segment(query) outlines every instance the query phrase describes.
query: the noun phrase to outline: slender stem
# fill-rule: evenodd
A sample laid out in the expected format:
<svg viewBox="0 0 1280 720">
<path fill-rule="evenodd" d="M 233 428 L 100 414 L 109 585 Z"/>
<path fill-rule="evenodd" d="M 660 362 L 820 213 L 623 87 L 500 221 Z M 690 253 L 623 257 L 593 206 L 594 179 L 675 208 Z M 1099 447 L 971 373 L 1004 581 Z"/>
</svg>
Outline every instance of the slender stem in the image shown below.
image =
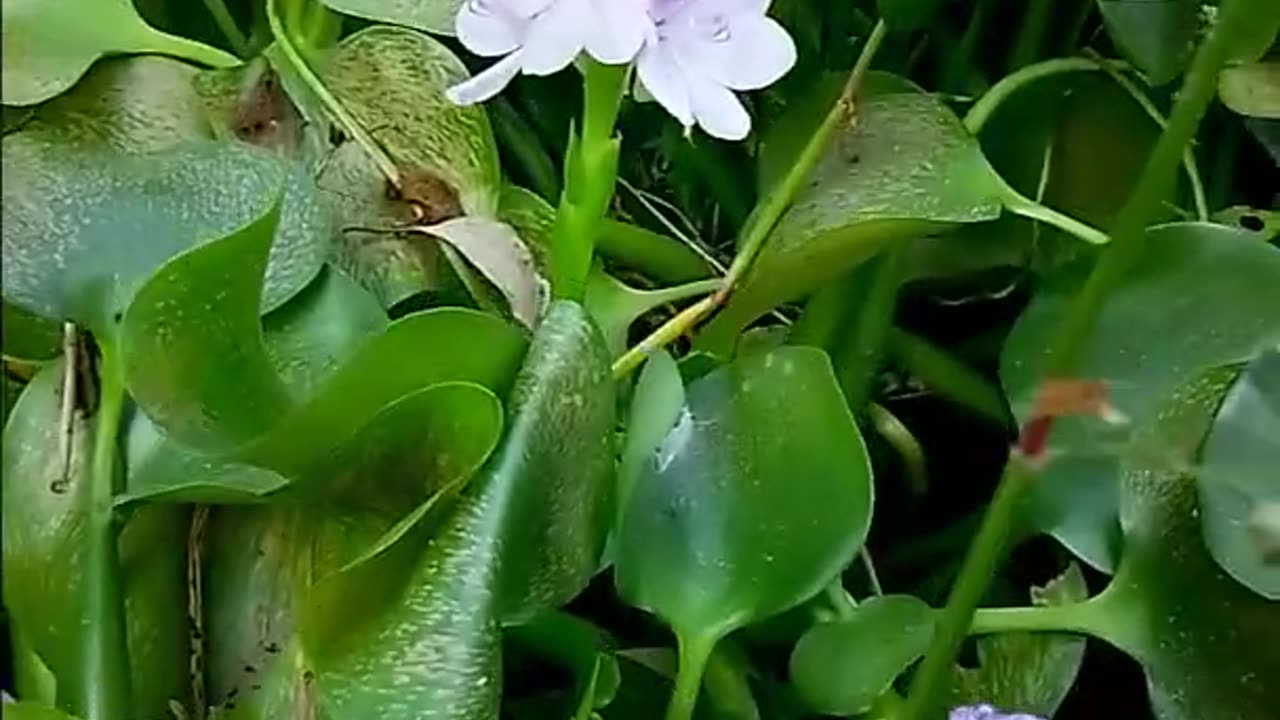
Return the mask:
<svg viewBox="0 0 1280 720">
<path fill-rule="evenodd" d="M 599 229 L 598 248 L 600 253 L 628 266 L 643 272 L 657 281 L 667 283 L 685 283 L 713 276 L 714 272 L 696 251 L 675 239 L 632 224 L 606 218 Z"/>
<path fill-rule="evenodd" d="M 1044 77 L 1062 73 L 1099 70 L 1095 62 L 1082 58 L 1058 58 L 1027 66 L 1004 77 L 987 91 L 969 110 L 964 119 L 964 124 L 971 134 L 977 134 L 994 113 L 996 109 L 1012 95 L 1024 87 Z"/>
<path fill-rule="evenodd" d="M 613 367 L 614 377 L 622 377 L 639 365 L 648 354 L 686 333 L 722 305 L 750 267 L 756 255 L 825 152 L 829 141 L 840 124 L 847 121 L 853 110 L 854 100 L 873 59 L 887 33 L 887 28 L 882 19 L 876 25 L 866 42 L 841 94 L 784 178 L 769 192 L 747 219 L 737 253 L 726 273 L 721 289 L 707 301 L 696 304 L 674 317 L 617 360 Z"/>
<path fill-rule="evenodd" d="M 266 13 L 272 36 L 286 58 L 303 81 L 312 91 L 342 128 L 368 155 L 378 169 L 395 188 L 402 189 L 402 179 L 394 162 L 344 106 L 330 91 L 310 67 L 293 42 L 276 11 L 276 0 L 266 0 Z"/>
<path fill-rule="evenodd" d="M 76 704 L 86 720 L 117 720 L 131 715 L 130 689 L 131 685 L 118 552 L 118 519 L 113 505 L 119 430 L 124 401 L 123 373 L 113 349 L 103 344 L 100 368 L 100 394 L 90 476 L 82 489 L 85 511 L 84 582 L 81 627 L 84 644 L 80 653 L 81 664 L 80 685 L 71 689 L 78 695 Z"/>
<path fill-rule="evenodd" d="M 828 602 L 832 608 L 838 620 L 850 620 L 856 612 L 857 604 L 844 587 L 841 575 L 837 576 L 825 589 Z"/>
<path fill-rule="evenodd" d="M 860 558 L 869 581 L 873 594 L 878 597 L 884 595 L 884 591 L 879 578 L 875 565 L 868 549 L 865 544 L 860 552 Z"/>
<path fill-rule="evenodd" d="M 1041 55 L 1047 26 L 1054 3 L 1053 0 L 1030 0 L 1011 59 L 1009 70 L 1012 71 L 1035 62 Z"/>
<path fill-rule="evenodd" d="M 711 294 L 718 290 L 721 285 L 720 278 L 710 278 L 680 285 L 656 290 L 642 291 L 637 292 L 638 297 L 645 299 L 650 309 L 663 305 L 676 302 L 701 295 Z"/>
<path fill-rule="evenodd" d="M 72 466 L 72 456 L 75 427 L 75 404 L 78 393 L 77 382 L 79 378 L 81 364 L 79 334 L 75 324 L 64 321 L 62 338 L 63 368 L 59 422 L 60 468 L 59 476 L 51 488 L 56 492 L 66 492 L 70 482 Z"/>
<path fill-rule="evenodd" d="M 1050 350 L 1045 378 L 1069 377 L 1109 291 L 1127 274 L 1143 252 L 1145 225 L 1159 207 L 1165 189 L 1175 178 L 1183 149 L 1189 144 L 1215 92 L 1217 75 L 1225 61 L 1233 38 L 1247 23 L 1252 6 L 1272 0 L 1235 0 L 1224 4 L 1219 21 L 1197 51 L 1167 125 L 1154 148 L 1137 187 L 1119 215 L 1112 233 L 1113 241 L 1098 262 L 1055 335 Z M 1004 551 L 1024 494 L 1035 475 L 1031 464 L 1036 459 L 1015 451 L 1010 457 L 980 529 L 969 550 L 939 622 L 933 643 L 916 673 L 900 720 L 922 720 L 933 716 L 939 705 L 957 652 Z M 1047 435 L 1051 418 L 1030 418 L 1024 429 L 1024 439 L 1037 426 Z"/>
<path fill-rule="evenodd" d="M 614 191 L 620 144 L 613 131 L 620 106 L 628 68 L 620 65 L 606 65 L 584 57 L 584 107 L 580 134 L 571 139 L 565 163 L 565 183 L 551 240 L 551 285 L 555 297 L 579 300 L 583 297 L 592 261 L 596 239 Z"/>
<path fill-rule="evenodd" d="M 1111 233 L 1113 244 L 1102 255 L 1081 292 L 1074 300 L 1049 350 L 1046 378 L 1055 378 L 1069 375 L 1109 292 L 1125 277 L 1144 252 L 1146 223 L 1159 210 L 1167 189 L 1174 180 L 1185 149 L 1192 140 L 1203 116 L 1215 94 L 1218 73 L 1227 58 L 1231 40 L 1248 21 L 1248 6 L 1270 0 L 1232 0 L 1224 5 L 1218 22 L 1195 55 L 1168 121 L 1149 158 L 1138 186 L 1118 215 Z"/>
<path fill-rule="evenodd" d="M 896 362 L 934 391 L 1006 427 L 1010 426 L 1011 418 L 1005 398 L 1000 389 L 976 371 L 924 339 L 897 328 L 890 331 L 888 347 Z"/>
<path fill-rule="evenodd" d="M 247 38 L 239 28 L 223 0 L 203 0 L 206 7 L 219 29 L 227 40 L 233 51 L 242 58 L 249 57 L 249 46 Z"/>
<path fill-rule="evenodd" d="M 1099 68 L 1104 72 L 1124 90 L 1162 130 L 1166 127 L 1167 121 L 1145 92 L 1114 63 L 1098 55 L 1091 49 L 1086 49 L 1086 54 L 1097 63 Z M 1202 179 L 1193 149 L 1189 145 L 1184 151 L 1182 160 L 1190 188 L 1198 220 L 1207 221 L 1209 217 L 1208 204 Z"/>
<path fill-rule="evenodd" d="M 678 667 L 675 685 L 666 714 L 666 720 L 691 720 L 701 686 L 703 676 L 708 662 L 715 645 L 715 639 L 697 638 L 687 641 L 682 636 L 678 642 Z"/>
<path fill-rule="evenodd" d="M 864 412 L 871 393 L 872 383 L 880 367 L 884 352 L 886 338 L 893 323 L 895 309 L 905 261 L 905 253 L 899 249 L 891 249 L 865 266 L 870 278 L 860 272 L 859 276 L 870 282 L 867 294 L 856 315 L 850 344 L 840 354 L 839 380 L 849 406 L 854 413 L 860 415 Z"/>
<path fill-rule="evenodd" d="M 1007 537 L 1020 508 L 1023 491 L 1033 478 L 1033 472 L 1025 460 L 1015 455 L 1009 461 L 977 534 L 969 548 L 958 576 L 939 619 L 933 642 L 913 677 L 906 703 L 903 709 L 902 720 L 920 720 L 933 717 L 945 686 L 949 681 L 955 656 L 967 634 L 973 612 L 1005 554 Z"/>
<path fill-rule="evenodd" d="M 879 436 L 893 448 L 900 459 L 909 490 L 916 496 L 923 496 L 928 488 L 927 465 L 923 448 L 910 431 L 895 415 L 881 405 L 873 402 L 867 404 L 866 415 Z"/>
<path fill-rule="evenodd" d="M 1094 606 L 1088 601 L 1071 605 L 1000 608 L 980 608 L 975 611 L 968 631 L 970 635 L 976 635 L 1015 632 L 1066 632 L 1097 636 L 1094 618 Z"/>
<path fill-rule="evenodd" d="M 1008 211 L 1021 216 L 1036 220 L 1057 228 L 1085 242 L 1096 245 L 1102 245 L 1109 242 L 1109 237 L 1101 231 L 1071 217 L 1024 196 L 1001 179 L 999 183 L 1005 207 Z"/>
</svg>

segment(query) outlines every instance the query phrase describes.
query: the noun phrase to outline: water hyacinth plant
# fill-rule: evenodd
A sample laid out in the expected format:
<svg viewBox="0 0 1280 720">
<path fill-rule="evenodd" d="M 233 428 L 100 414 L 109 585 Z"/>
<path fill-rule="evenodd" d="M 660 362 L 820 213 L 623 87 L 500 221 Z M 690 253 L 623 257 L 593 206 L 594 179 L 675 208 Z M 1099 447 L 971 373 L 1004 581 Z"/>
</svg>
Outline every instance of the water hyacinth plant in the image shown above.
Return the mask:
<svg viewBox="0 0 1280 720">
<path fill-rule="evenodd" d="M 870 720 L 1265 720 L 1280 706 L 1280 302 L 1279 4 L 1269 0 L 219 0 L 3 0 L 3 84 L 3 716 L 17 720 L 545 720 L 866 718 Z"/>
</svg>

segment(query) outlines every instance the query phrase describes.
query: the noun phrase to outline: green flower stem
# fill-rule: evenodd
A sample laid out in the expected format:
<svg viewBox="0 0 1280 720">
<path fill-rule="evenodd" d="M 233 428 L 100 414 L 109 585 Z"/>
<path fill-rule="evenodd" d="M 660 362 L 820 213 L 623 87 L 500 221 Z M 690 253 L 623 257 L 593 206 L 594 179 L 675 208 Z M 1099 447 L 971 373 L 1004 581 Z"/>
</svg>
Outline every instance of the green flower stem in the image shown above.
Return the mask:
<svg viewBox="0 0 1280 720">
<path fill-rule="evenodd" d="M 238 26 L 223 0 L 203 0 L 206 8 L 235 53 L 242 58 L 248 57 L 250 52 L 248 40 Z"/>
<path fill-rule="evenodd" d="M 598 240 L 599 252 L 627 266 L 641 271 L 656 280 L 665 283 L 686 283 L 714 276 L 714 272 L 697 252 L 675 239 L 632 224 L 606 218 L 601 226 Z"/>
<path fill-rule="evenodd" d="M 716 643 L 716 638 L 695 637 L 687 640 L 680 636 L 678 643 L 678 667 L 674 690 L 665 716 L 666 720 L 691 720 L 701 686 L 706 667 Z"/>
<path fill-rule="evenodd" d="M 888 340 L 888 350 L 895 361 L 935 392 L 958 403 L 1003 426 L 1010 426 L 1012 418 L 1001 390 L 976 371 L 924 339 L 903 330 L 896 328 L 891 330 Z"/>
<path fill-rule="evenodd" d="M 614 192 L 620 143 L 613 131 L 620 106 L 628 70 L 627 66 L 603 64 L 584 56 L 582 63 L 584 78 L 584 104 L 581 132 L 571 139 L 565 162 L 565 184 L 551 240 L 551 284 L 554 297 L 581 300 L 584 295 L 597 237 Z"/>
<path fill-rule="evenodd" d="M 900 720 L 924 720 L 934 718 L 950 681 L 955 656 L 968 632 L 973 614 L 1007 549 L 1007 538 L 1021 507 L 1021 500 L 1025 489 L 1033 479 L 1035 473 L 1025 459 L 1014 454 L 1009 460 L 977 534 L 967 552 L 957 580 L 951 590 L 946 606 L 941 612 L 932 644 L 913 677 Z"/>
<path fill-rule="evenodd" d="M 1196 53 L 1168 122 L 1148 161 L 1139 184 L 1119 214 L 1112 233 L 1113 242 L 1103 254 L 1058 329 L 1050 346 L 1045 378 L 1070 376 L 1109 291 L 1128 273 L 1143 251 L 1146 222 L 1157 212 L 1166 188 L 1173 182 L 1184 150 L 1192 139 L 1215 92 L 1218 73 L 1225 62 L 1234 36 L 1247 26 L 1252 5 L 1273 0 L 1233 0 L 1223 5 L 1220 19 Z M 1034 475 L 1030 461 L 1017 452 L 1010 457 L 977 536 L 973 541 L 941 617 L 935 639 L 914 676 L 901 720 L 923 720 L 932 716 L 940 706 L 958 649 L 970 625 L 976 608 L 1003 555 L 1023 497 Z"/>
<path fill-rule="evenodd" d="M 395 163 L 364 128 L 329 90 L 311 68 L 298 49 L 289 35 L 276 10 L 276 0 L 267 0 L 265 10 L 273 38 L 287 60 L 301 79 L 316 96 L 338 124 L 368 155 L 377 168 L 392 185 L 399 189 L 403 187 L 402 179 Z M 297 0 L 291 0 L 293 8 L 298 5 Z"/>
<path fill-rule="evenodd" d="M 85 517 L 83 560 L 84 595 L 81 616 L 83 646 L 79 654 L 81 662 L 79 684 L 70 690 L 77 695 L 75 705 L 86 720 L 117 720 L 131 716 L 131 681 L 118 553 L 118 519 L 113 505 L 119 431 L 124 399 L 123 371 L 110 347 L 102 345 L 100 396 L 89 479 L 76 491 L 81 493 Z"/>
<path fill-rule="evenodd" d="M 1003 608 L 980 608 L 975 611 L 969 630 L 969 635 L 977 635 L 1016 632 L 1064 632 L 1097 636 L 1096 607 L 1091 601 L 1068 605 Z"/>
<path fill-rule="evenodd" d="M 847 121 L 853 111 L 854 99 L 887 32 L 886 24 L 881 19 L 868 37 L 840 96 L 829 110 L 821 125 L 807 143 L 788 172 L 759 203 L 748 218 L 737 246 L 739 249 L 726 273 L 721 289 L 712 297 L 691 307 L 674 317 L 615 361 L 612 372 L 616 378 L 624 377 L 641 364 L 648 355 L 688 332 L 723 304 L 750 267 L 755 257 L 825 152 L 829 141 L 840 123 Z"/>
</svg>

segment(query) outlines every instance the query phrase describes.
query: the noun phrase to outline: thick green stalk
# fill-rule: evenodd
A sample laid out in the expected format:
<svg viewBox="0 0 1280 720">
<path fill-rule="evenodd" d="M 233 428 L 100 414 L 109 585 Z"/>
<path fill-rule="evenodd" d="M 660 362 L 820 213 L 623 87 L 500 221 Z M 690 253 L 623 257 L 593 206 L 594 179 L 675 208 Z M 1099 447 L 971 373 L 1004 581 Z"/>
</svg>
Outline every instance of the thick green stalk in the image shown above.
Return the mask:
<svg viewBox="0 0 1280 720">
<path fill-rule="evenodd" d="M 678 669 L 674 688 L 666 714 L 666 720 L 691 720 L 696 704 L 706 667 L 716 643 L 714 638 L 695 638 L 688 641 L 681 637 L 678 642 Z"/>
<path fill-rule="evenodd" d="M 1016 70 L 1037 61 L 1041 56 L 1047 28 L 1054 5 L 1054 0 L 1029 0 L 1010 64 L 1009 71 Z"/>
<path fill-rule="evenodd" d="M 900 249 L 890 249 L 868 264 L 870 284 L 865 298 L 855 317 L 850 338 L 839 358 L 839 379 L 849 406 L 856 414 L 862 414 L 869 399 L 872 382 L 880 366 L 885 347 L 885 341 L 893 322 L 899 288 L 901 281 L 905 255 Z"/>
<path fill-rule="evenodd" d="M 1034 479 L 1034 472 L 1026 460 L 1014 454 L 1010 459 L 976 536 L 972 542 L 947 602 L 936 625 L 936 631 L 930 648 L 913 676 L 911 686 L 899 720 L 932 720 L 936 715 L 950 680 L 956 655 L 963 640 L 967 636 L 972 617 L 1007 549 L 1007 538 L 1020 510 L 1025 488 Z"/>
<path fill-rule="evenodd" d="M 118 552 L 119 525 L 114 506 L 115 480 L 119 431 L 124 399 L 124 383 L 122 369 L 111 348 L 103 345 L 100 367 L 100 396 L 89 478 L 80 489 L 85 515 L 83 559 L 83 593 L 81 615 L 82 646 L 79 685 L 70 689 L 75 695 L 75 705 L 86 720 L 119 720 L 130 716 L 130 670 Z"/>
<path fill-rule="evenodd" d="M 1216 90 L 1217 75 L 1226 60 L 1234 36 L 1247 25 L 1251 4 L 1273 0 L 1232 0 L 1224 5 L 1219 21 L 1197 52 L 1167 124 L 1149 159 L 1139 184 L 1118 216 L 1108 246 L 1054 336 L 1044 378 L 1051 379 L 1070 376 L 1109 291 L 1119 283 L 1143 253 L 1145 225 L 1157 211 L 1166 188 L 1174 181 L 1184 148 L 1190 142 Z M 1016 451 L 1011 455 L 978 534 L 969 550 L 939 622 L 934 640 L 913 679 L 901 720 L 926 720 L 939 710 L 960 644 L 966 635 L 976 609 L 1004 553 L 1024 494 L 1034 476 L 1031 459 Z M 1031 418 L 1028 426 L 1049 422 L 1050 418 Z"/>
<path fill-rule="evenodd" d="M 584 56 L 582 67 L 584 76 L 584 103 L 581 132 L 571 139 L 565 162 L 565 183 L 551 241 L 551 282 L 553 294 L 558 298 L 581 300 L 584 295 L 597 237 L 614 192 L 620 143 L 613 133 L 627 74 L 627 66 L 601 64 Z"/>
<path fill-rule="evenodd" d="M 975 411 L 1001 425 L 1007 427 L 1012 423 L 1007 405 L 1001 390 L 976 371 L 925 340 L 908 332 L 896 328 L 890 331 L 888 347 L 896 362 L 934 391 Z"/>
<path fill-rule="evenodd" d="M 531 189 L 546 200 L 554 200 L 560 194 L 560 182 L 553 160 L 544 147 L 536 132 L 515 109 L 510 101 L 503 97 L 495 97 L 488 104 L 489 116 L 500 145 L 505 148 L 517 165 L 523 170 Z"/>
</svg>

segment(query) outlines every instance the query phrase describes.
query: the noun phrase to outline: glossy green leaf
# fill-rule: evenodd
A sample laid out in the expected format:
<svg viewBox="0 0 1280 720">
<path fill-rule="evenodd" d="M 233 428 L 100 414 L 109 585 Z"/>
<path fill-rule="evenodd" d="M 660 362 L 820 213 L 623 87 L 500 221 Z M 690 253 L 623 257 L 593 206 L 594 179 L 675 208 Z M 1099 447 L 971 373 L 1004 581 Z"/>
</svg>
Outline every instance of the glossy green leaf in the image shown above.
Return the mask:
<svg viewBox="0 0 1280 720">
<path fill-rule="evenodd" d="M 1199 4 L 1193 0 L 1097 0 L 1105 24 L 1112 41 L 1130 61 L 1145 73 L 1151 85 L 1163 85 L 1175 79 L 1189 62 L 1198 30 L 1198 18 Z"/>
<path fill-rule="evenodd" d="M 214 142 L 192 82 L 196 71 L 176 61 L 151 56 L 107 61 L 98 66 L 72 91 L 39 108 L 22 131 L 5 136 L 3 143 L 5 173 L 4 204 L 5 296 L 39 314 L 54 317 L 117 313 L 143 278 L 176 252 L 228 233 L 263 215 L 275 200 L 286 174 L 284 162 L 234 141 Z M 318 271 L 328 250 L 329 230 L 325 224 L 308 220 L 318 209 L 294 195 L 293 180 L 286 195 L 285 225 L 272 248 L 263 301 L 264 311 L 277 307 L 307 284 Z M 141 246 L 131 241 L 135 233 L 146 233 L 151 242 Z"/>
<path fill-rule="evenodd" d="M 977 640 L 978 668 L 957 668 L 952 685 L 950 705 L 955 706 L 986 703 L 1046 718 L 1053 718 L 1075 681 L 1085 653 L 1085 639 L 1077 635 L 1011 632 L 983 637 Z M 1031 599 L 1034 606 L 1060 606 L 1083 602 L 1089 596 L 1084 577 L 1078 566 L 1073 563 L 1065 572 L 1042 587 L 1032 587 Z"/>
<path fill-rule="evenodd" d="M 61 354 L 62 338 L 62 328 L 59 323 L 32 314 L 15 305 L 5 302 L 2 305 L 3 316 L 0 320 L 0 331 L 3 335 L 2 350 L 5 358 L 37 362 L 54 358 Z"/>
<path fill-rule="evenodd" d="M 443 44 L 419 32 L 390 26 L 372 26 L 344 39 L 322 66 L 321 77 L 331 91 L 395 162 L 402 179 L 401 192 L 388 194 L 387 181 L 356 142 L 344 139 L 326 160 L 316 182 L 334 203 L 341 227 L 373 230 L 343 232 L 337 263 L 378 295 L 387 308 L 415 293 L 440 287 L 440 254 L 433 242 L 418 236 L 401 236 L 385 231 L 407 224 L 433 224 L 465 214 L 495 217 L 501 185 L 496 143 L 483 107 L 457 107 L 443 95 L 446 88 L 469 77 L 466 68 Z"/>
<path fill-rule="evenodd" d="M 45 2 L 41 0 L 6 0 L 3 5 L 3 103 L 7 105 L 33 105 L 57 95 L 72 86 L 98 58 L 109 54 L 132 53 L 154 53 L 172 55 L 215 66 L 228 66 L 238 64 L 237 58 L 214 48 L 180 37 L 160 32 L 145 23 L 128 0 L 65 0 L 61 2 Z"/>
<path fill-rule="evenodd" d="M 455 17 L 465 0 L 323 0 L 324 4 L 338 12 L 370 20 L 401 25 L 436 34 L 451 35 L 455 34 Z"/>
<path fill-rule="evenodd" d="M 827 715 L 847 715 L 866 712 L 883 693 L 890 688 L 895 678 L 925 653 L 933 636 L 934 610 L 920 599 L 905 594 L 872 598 L 859 605 L 848 618 L 815 625 L 800 638 L 790 658 L 790 679 L 802 697 L 813 710 Z"/>
<path fill-rule="evenodd" d="M 54 708 L 27 702 L 19 702 L 4 705 L 4 716 L 10 720 L 77 720 L 72 716 L 64 713 Z"/>
<path fill-rule="evenodd" d="M 1206 545 L 1215 559 L 1235 579 L 1268 599 L 1280 601 L 1280 562 L 1275 558 L 1274 540 L 1268 540 L 1267 515 L 1280 505 L 1280 486 L 1275 472 L 1280 465 L 1280 346 L 1264 352 L 1252 360 L 1224 400 L 1203 450 L 1198 478 L 1199 502 Z"/>
<path fill-rule="evenodd" d="M 920 28 L 928 24 L 941 4 L 943 0 L 876 0 L 880 15 L 886 22 L 890 30 L 897 31 L 908 31 Z"/>
<path fill-rule="evenodd" d="M 1280 604 L 1263 598 L 1237 582 L 1218 566 L 1203 544 L 1193 467 L 1198 450 L 1238 370 L 1226 368 L 1209 371 L 1171 393 L 1157 418 L 1140 429 L 1133 451 L 1128 454 L 1121 491 L 1125 554 L 1111 586 L 1097 600 L 1095 624 L 1105 636 L 1136 657 L 1144 666 L 1153 713 L 1160 720 L 1230 720 L 1268 717 L 1280 703 L 1280 686 L 1273 682 L 1268 668 L 1280 667 Z"/>
<path fill-rule="evenodd" d="M 814 594 L 849 562 L 864 540 L 870 521 L 872 491 L 866 451 L 824 353 L 813 348 L 789 347 L 766 353 L 749 355 L 690 384 L 678 421 L 651 455 L 622 511 L 615 576 L 619 592 L 629 603 L 656 614 L 673 627 L 686 650 L 695 646 L 708 653 L 713 642 L 738 628 L 791 608 Z"/>
<path fill-rule="evenodd" d="M 1137 183 L 1162 128 L 1127 91 L 1100 69 L 1047 75 L 1020 88 L 998 105 L 978 132 L 984 153 L 1003 179 L 1026 197 L 1040 197 L 1044 204 L 1098 228 L 1110 228 L 1122 206 Z M 912 276 L 953 277 L 1001 267 L 1030 268 L 1041 273 L 1089 253 L 1089 247 L 1058 229 L 1008 213 L 994 222 L 962 226 L 947 234 L 913 243 L 909 262 Z M 1170 185 L 1164 194 L 1161 221 L 1179 219 L 1176 207 L 1185 203 L 1177 185 Z"/>
<path fill-rule="evenodd" d="M 143 411 L 166 435 L 210 455 L 208 459 L 241 462 L 272 470 L 294 480 L 326 475 L 331 469 L 332 453 L 337 452 L 388 403 L 437 383 L 463 381 L 504 392 L 525 345 L 519 333 L 495 318 L 460 309 L 444 309 L 406 317 L 366 340 L 319 387 L 291 393 L 269 355 L 254 309 L 270 235 L 250 228 L 176 257 L 159 270 L 139 292 L 124 321 L 122 351 L 129 388 Z M 408 355 L 418 358 L 414 363 L 402 362 Z M 424 357 L 423 347 L 436 348 Z"/>
<path fill-rule="evenodd" d="M 1247 359 L 1280 339 L 1280 317 L 1274 311 L 1275 288 L 1280 281 L 1280 252 L 1243 231 L 1211 224 L 1183 223 L 1150 228 L 1144 256 L 1106 302 L 1077 370 L 1080 377 L 1106 381 L 1111 404 L 1137 424 L 1153 416 L 1162 397 L 1206 368 Z M 1056 422 L 1049 451 L 1049 461 L 1032 490 L 1029 517 L 1032 525 L 1050 533 L 1088 563 L 1105 571 L 1113 570 L 1119 549 L 1117 510 L 1118 455 L 1128 442 L 1128 433 L 1090 417 L 1068 417 Z M 1025 418 L 1050 336 L 1084 276 L 1077 266 L 1052 274 L 1013 328 L 1001 357 L 1001 377 L 1016 415 Z"/>
<path fill-rule="evenodd" d="M 780 221 L 736 292 L 708 329 L 713 342 L 721 342 L 776 305 L 805 295 L 891 245 L 957 225 L 995 219 L 1001 212 L 1001 184 L 976 143 L 942 101 L 926 94 L 900 92 L 875 95 L 859 101 L 856 121 L 843 126 L 809 182 Z"/>
<path fill-rule="evenodd" d="M 69 484 L 62 489 L 62 445 L 58 433 L 60 409 L 61 361 L 47 365 L 28 386 L 4 429 L 3 472 L 3 594 L 9 621 L 53 675 L 59 687 L 74 688 L 78 683 L 82 601 L 85 595 L 82 545 L 85 526 L 87 494 L 78 490 L 87 483 L 93 421 L 79 421 L 74 424 Z M 132 699 L 139 717 L 164 717 L 168 712 L 168 698 L 186 698 L 189 682 L 184 661 L 187 652 L 184 551 L 186 535 L 186 510 L 176 507 L 146 507 L 130 515 L 119 537 L 119 552 L 133 684 Z M 70 696 L 59 695 L 58 706 L 74 713 L 81 709 L 70 706 Z M 19 693 L 39 694 L 39 689 L 18 687 Z"/>
<path fill-rule="evenodd" d="M 1226 68 L 1219 74 L 1218 83 L 1219 95 L 1224 105 L 1239 114 L 1253 117 L 1276 120 L 1280 118 L 1280 62 L 1264 62 Z"/>
<path fill-rule="evenodd" d="M 398 601 L 314 657 L 323 707 L 335 716 L 363 716 L 373 712 L 387 718 L 487 718 L 497 712 L 499 685 L 499 625 L 524 621 L 577 595 L 595 572 L 611 512 L 613 457 L 611 445 L 614 406 L 607 358 L 599 335 L 579 305 L 563 302 L 554 304 L 539 329 L 511 397 L 509 430 L 499 449 L 428 546 Z"/>
<path fill-rule="evenodd" d="M 1263 58 L 1275 43 L 1280 32 L 1280 9 L 1273 4 L 1263 3 L 1252 6 L 1253 12 L 1248 25 L 1238 30 L 1236 36 L 1232 38 L 1232 45 L 1229 49 L 1229 59 L 1236 62 L 1249 63 L 1255 62 Z"/>
<path fill-rule="evenodd" d="M 631 493 L 636 484 L 647 471 L 655 454 L 679 419 L 686 400 L 684 385 L 676 361 L 664 350 L 651 356 L 641 372 L 632 397 L 626 435 L 619 468 L 618 523 L 620 528 L 623 514 L 628 506 Z"/>
</svg>

